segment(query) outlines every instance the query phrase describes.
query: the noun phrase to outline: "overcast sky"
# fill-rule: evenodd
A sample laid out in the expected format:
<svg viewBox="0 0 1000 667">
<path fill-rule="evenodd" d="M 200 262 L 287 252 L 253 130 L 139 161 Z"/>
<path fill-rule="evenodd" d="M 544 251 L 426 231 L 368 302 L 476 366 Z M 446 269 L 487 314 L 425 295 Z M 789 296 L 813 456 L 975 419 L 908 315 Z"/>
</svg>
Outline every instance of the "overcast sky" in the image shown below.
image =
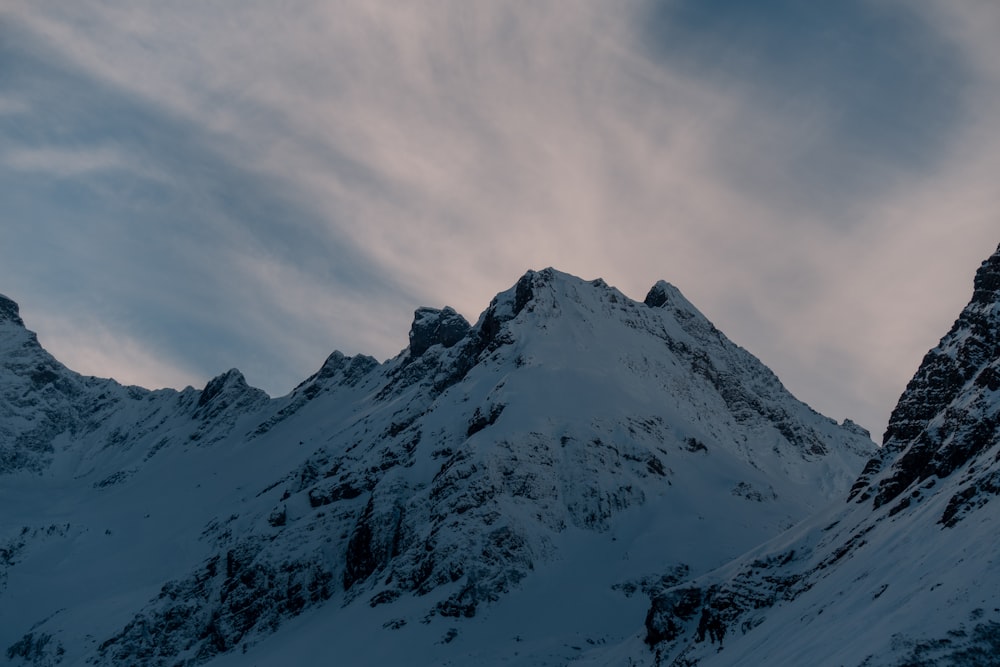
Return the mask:
<svg viewBox="0 0 1000 667">
<path fill-rule="evenodd" d="M 232 366 L 273 395 L 285 394 L 335 349 L 389 358 L 405 347 L 414 307 L 451 305 L 471 320 L 526 270 L 552 266 L 588 279 L 601 277 L 638 300 L 658 278 L 672 282 L 726 334 L 767 363 L 796 395 L 832 418 L 851 417 L 880 436 L 892 407 L 926 351 L 942 336 L 970 297 L 973 272 L 1000 242 L 1000 8 L 994 0 L 406 0 L 218 0 L 4 0 L 0 5 L 0 291 L 19 302 L 23 317 L 47 348 L 74 370 L 151 387 L 201 385 Z"/>
</svg>

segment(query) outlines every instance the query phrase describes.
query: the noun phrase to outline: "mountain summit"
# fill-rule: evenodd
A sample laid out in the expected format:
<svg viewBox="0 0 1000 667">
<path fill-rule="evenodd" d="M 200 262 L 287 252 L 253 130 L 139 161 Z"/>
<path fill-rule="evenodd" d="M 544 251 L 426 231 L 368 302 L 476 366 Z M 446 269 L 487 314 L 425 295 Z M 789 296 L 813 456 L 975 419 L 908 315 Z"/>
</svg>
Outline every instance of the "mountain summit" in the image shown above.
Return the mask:
<svg viewBox="0 0 1000 667">
<path fill-rule="evenodd" d="M 642 623 L 648 594 L 711 571 L 847 493 L 875 446 L 858 426 L 837 424 L 795 399 L 760 361 L 730 341 L 670 284 L 658 282 L 641 303 L 598 280 L 588 281 L 549 269 L 529 272 L 494 298 L 473 326 L 451 308 L 416 310 L 407 348 L 386 362 L 335 352 L 289 395 L 271 400 L 231 369 L 202 389 L 149 391 L 74 374 L 35 346 L 27 330 L 0 332 L 0 444 L 4 476 L 0 492 L 0 646 L 15 665 L 384 664 L 562 664 L 625 642 Z M 18 311 L 5 299 L 0 309 L 11 320 Z"/>
</svg>

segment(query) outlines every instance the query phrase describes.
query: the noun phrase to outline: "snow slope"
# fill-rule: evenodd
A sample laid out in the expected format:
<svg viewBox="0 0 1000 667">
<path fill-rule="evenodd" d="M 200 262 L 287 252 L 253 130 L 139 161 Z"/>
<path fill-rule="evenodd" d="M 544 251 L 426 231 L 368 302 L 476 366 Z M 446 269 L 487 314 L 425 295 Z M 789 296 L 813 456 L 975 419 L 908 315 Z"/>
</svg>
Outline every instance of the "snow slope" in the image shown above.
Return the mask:
<svg viewBox="0 0 1000 667">
<path fill-rule="evenodd" d="M 315 664 L 339 659 L 346 664 L 555 664 L 635 647 L 625 642 L 642 622 L 650 592 L 715 569 L 845 493 L 875 448 L 865 432 L 850 423 L 838 425 L 793 398 L 765 366 L 727 339 L 670 284 L 657 283 L 640 303 L 598 280 L 589 282 L 550 269 L 529 273 L 494 299 L 473 327 L 450 308 L 416 310 L 408 348 L 387 362 L 333 353 L 316 373 L 285 397 L 271 400 L 230 370 L 202 389 L 149 391 L 74 374 L 51 358 L 24 327 L 11 300 L 0 299 L 0 642 L 13 665 Z"/>
<path fill-rule="evenodd" d="M 846 498 L 764 546 L 710 574 L 663 588 L 654 598 L 646 624 L 649 653 L 630 648 L 641 664 L 684 665 L 744 665 L 953 666 L 1000 665 L 1000 534 L 997 521 L 1000 484 L 1000 249 L 978 269 L 972 298 L 947 335 L 927 354 L 891 416 L 883 448 L 872 458 Z"/>
</svg>

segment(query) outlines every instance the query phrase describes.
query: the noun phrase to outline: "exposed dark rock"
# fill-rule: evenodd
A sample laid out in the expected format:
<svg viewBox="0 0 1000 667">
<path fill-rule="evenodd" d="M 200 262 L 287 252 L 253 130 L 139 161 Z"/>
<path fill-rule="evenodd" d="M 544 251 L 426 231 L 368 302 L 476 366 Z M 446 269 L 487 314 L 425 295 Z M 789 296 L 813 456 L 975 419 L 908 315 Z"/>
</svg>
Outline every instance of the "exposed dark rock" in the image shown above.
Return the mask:
<svg viewBox="0 0 1000 667">
<path fill-rule="evenodd" d="M 730 492 L 735 496 L 742 497 L 755 502 L 763 502 L 775 500 L 777 496 L 772 488 L 762 491 L 753 487 L 754 486 L 746 482 L 739 482 Z"/>
<path fill-rule="evenodd" d="M 330 354 L 321 367 L 310 379 L 301 384 L 306 384 L 311 380 L 328 380 L 338 375 L 347 366 L 351 359 L 339 351 L 335 351 Z"/>
<path fill-rule="evenodd" d="M 991 473 L 984 477 L 974 481 L 951 497 L 939 521 L 943 525 L 947 527 L 953 527 L 966 515 L 971 511 L 984 506 L 993 498 L 1000 495 L 1000 470 Z"/>
<path fill-rule="evenodd" d="M 381 561 L 373 551 L 374 533 L 372 526 L 373 518 L 373 501 L 370 499 L 357 523 L 348 543 L 345 558 L 345 567 L 343 577 L 343 588 L 348 591 L 355 583 L 368 577 L 375 571 Z"/>
<path fill-rule="evenodd" d="M 286 525 L 287 521 L 287 510 L 283 505 L 282 507 L 273 511 L 268 518 L 268 523 L 273 527 L 282 527 Z"/>
<path fill-rule="evenodd" d="M 325 392 L 338 387 L 354 387 L 379 366 L 379 362 L 372 357 L 365 355 L 347 356 L 336 350 L 326 360 L 318 371 L 295 387 L 290 396 L 290 400 L 268 419 L 257 426 L 253 433 L 254 437 L 264 435 L 276 426 L 292 417 L 306 405 Z"/>
<path fill-rule="evenodd" d="M 53 637 L 46 633 L 28 633 L 9 647 L 6 652 L 7 657 L 11 664 L 19 663 L 33 667 L 54 667 L 62 663 L 65 652 L 62 642 L 52 641 Z"/>
<path fill-rule="evenodd" d="M 376 511 L 375 496 L 372 496 L 357 521 L 347 545 L 343 578 L 343 587 L 347 592 L 356 584 L 366 579 L 378 570 L 386 566 L 393 557 L 398 556 L 403 546 L 405 509 L 397 500 L 386 510 Z"/>
<path fill-rule="evenodd" d="M 1000 653 L 1000 623 L 993 621 L 976 623 L 969 632 L 964 625 L 941 634 L 938 638 L 916 640 L 900 635 L 892 637 L 894 645 L 907 648 L 907 653 L 897 664 L 906 667 L 996 667 Z M 974 623 L 978 618 L 969 618 Z"/>
<path fill-rule="evenodd" d="M 409 334 L 409 348 L 411 356 L 420 356 L 429 348 L 434 345 L 441 345 L 446 348 L 452 347 L 466 336 L 471 327 L 467 320 L 450 307 L 446 307 L 442 310 L 423 307 L 415 310 L 414 319 Z"/>
<path fill-rule="evenodd" d="M 675 640 L 684 630 L 688 622 L 692 620 L 699 611 L 702 601 L 702 591 L 698 588 L 677 588 L 653 598 L 645 620 L 645 625 L 647 632 L 645 640 L 648 645 L 653 646 L 662 642 Z"/>
<path fill-rule="evenodd" d="M 391 603 L 400 597 L 400 592 L 396 590 L 385 590 L 373 596 L 368 603 L 373 608 L 383 604 Z"/>
<path fill-rule="evenodd" d="M 658 281 L 648 292 L 644 300 L 645 305 L 654 308 L 660 308 L 667 304 L 669 299 L 670 285 L 662 281 Z"/>
<path fill-rule="evenodd" d="M 226 551 L 224 571 L 220 566 L 220 557 L 208 560 L 201 569 L 189 578 L 164 585 L 157 599 L 153 601 L 118 633 L 98 646 L 99 664 L 126 664 L 138 667 L 158 667 L 177 664 L 198 665 L 233 649 L 253 635 L 265 635 L 274 632 L 283 621 L 330 598 L 332 575 L 319 558 L 273 563 L 263 558 L 257 546 L 245 542 Z M 177 661 L 180 655 L 194 656 L 182 662 Z"/>
<path fill-rule="evenodd" d="M 342 384 L 348 386 L 354 386 L 363 378 L 379 366 L 379 362 L 374 358 L 367 355 L 356 355 L 350 359 L 350 362 L 345 370 L 344 369 Z"/>
<path fill-rule="evenodd" d="M 543 284 L 552 279 L 552 269 L 546 269 L 538 273 L 530 271 L 520 278 L 515 286 L 515 297 L 512 310 L 512 317 L 516 317 L 534 297 L 534 286 Z"/>
<path fill-rule="evenodd" d="M 682 584 L 652 595 L 651 605 L 646 618 L 646 643 L 655 649 L 662 648 L 658 645 L 692 646 L 705 641 L 722 644 L 726 635 L 732 630 L 744 634 L 762 621 L 759 611 L 773 606 L 779 601 L 790 600 L 810 586 L 805 581 L 807 573 L 796 571 L 796 552 L 792 550 L 754 561 L 730 581 L 705 587 Z M 685 664 L 682 651 L 677 664 Z"/>
<path fill-rule="evenodd" d="M 99 481 L 93 484 L 94 488 L 104 488 L 124 483 L 129 477 L 131 473 L 128 471 L 115 471 Z"/>
<path fill-rule="evenodd" d="M 464 577 L 464 583 L 459 591 L 436 605 L 436 612 L 443 617 L 472 618 L 480 605 L 497 601 L 501 595 L 509 591 L 522 580 L 533 567 L 526 541 L 522 535 L 508 526 L 502 526 L 486 535 L 475 563 L 470 563 L 467 570 L 458 572 L 452 577 L 455 582 Z"/>
<path fill-rule="evenodd" d="M 469 437 L 478 432 L 495 423 L 505 407 L 503 404 L 497 404 L 492 406 L 487 414 L 484 414 L 480 408 L 477 408 L 469 423 L 466 434 Z"/>
<path fill-rule="evenodd" d="M 268 400 L 267 394 L 260 390 L 249 386 L 241 372 L 236 369 L 232 369 L 209 381 L 200 394 L 195 412 L 194 417 L 205 421 L 217 419 L 222 413 L 229 411 L 248 411 Z"/>
<path fill-rule="evenodd" d="M 19 314 L 19 307 L 16 302 L 1 294 L 0 295 L 0 323 L 8 322 L 24 328 L 24 323 Z"/>
<path fill-rule="evenodd" d="M 1000 245 L 997 252 L 989 258 L 983 262 L 974 279 L 974 290 L 972 302 L 976 304 L 988 306 L 1000 303 Z"/>
<path fill-rule="evenodd" d="M 240 392 L 248 388 L 247 384 L 244 377 L 240 371 L 236 369 L 230 369 L 230 370 L 210 380 L 202 391 L 197 404 L 199 408 L 206 406 L 225 392 L 234 390 Z"/>
<path fill-rule="evenodd" d="M 688 451 L 693 453 L 701 451 L 707 452 L 708 450 L 707 446 L 702 442 L 696 438 L 692 437 L 685 438 L 685 449 Z"/>
<path fill-rule="evenodd" d="M 327 488 L 323 488 L 317 487 L 310 490 L 308 496 L 310 506 L 314 508 L 320 507 L 341 500 L 350 500 L 361 496 L 367 489 L 359 488 L 354 486 L 349 482 L 344 482 Z"/>
<path fill-rule="evenodd" d="M 347 356 L 338 351 L 333 351 L 329 356 L 318 371 L 302 382 L 292 391 L 293 395 L 301 395 L 305 400 L 295 401 L 283 410 L 284 416 L 290 416 L 307 401 L 314 399 L 326 386 L 355 386 L 369 373 L 379 366 L 378 360 L 366 355 Z"/>
<path fill-rule="evenodd" d="M 493 300 L 481 319 L 479 326 L 479 338 L 476 348 L 477 354 L 485 350 L 493 350 L 512 341 L 500 335 L 503 324 L 517 317 L 536 297 L 536 291 L 552 280 L 555 272 L 550 268 L 538 272 L 528 271 L 518 280 L 513 289 L 503 293 Z"/>
</svg>

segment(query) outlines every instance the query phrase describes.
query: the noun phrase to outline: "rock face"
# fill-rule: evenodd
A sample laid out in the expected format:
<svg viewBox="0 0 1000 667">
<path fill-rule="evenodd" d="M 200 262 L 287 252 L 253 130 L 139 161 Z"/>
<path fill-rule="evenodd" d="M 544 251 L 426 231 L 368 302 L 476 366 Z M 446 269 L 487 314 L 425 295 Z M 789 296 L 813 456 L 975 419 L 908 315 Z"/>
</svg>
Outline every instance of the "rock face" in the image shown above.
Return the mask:
<svg viewBox="0 0 1000 667">
<path fill-rule="evenodd" d="M 892 413 L 886 433 L 883 453 L 859 481 L 854 494 L 860 493 L 865 482 L 891 463 L 891 472 L 882 476 L 877 486 L 860 494 L 862 502 L 873 494 L 875 507 L 894 501 L 908 486 L 933 476 L 945 478 L 996 441 L 997 422 L 994 415 L 990 414 L 992 395 L 1000 386 L 998 367 L 1000 356 L 1000 254 L 995 254 L 982 265 L 975 278 L 973 298 L 937 347 L 929 352 Z"/>
<path fill-rule="evenodd" d="M 650 662 L 672 665 L 799 664 L 821 655 L 820 665 L 990 665 L 1000 656 L 1000 579 L 995 574 L 995 556 L 1000 543 L 994 523 L 1000 482 L 1000 249 L 978 269 L 971 301 L 936 348 L 928 353 L 894 409 L 881 451 L 869 461 L 847 498 L 746 556 L 700 578 L 668 586 L 655 593 L 646 620 L 646 639 L 651 649 Z"/>
<path fill-rule="evenodd" d="M 10 323 L 20 327 L 25 326 L 20 317 L 17 303 L 0 293 L 0 323 Z"/>
<path fill-rule="evenodd" d="M 271 400 L 232 369 L 196 389 L 150 391 L 77 375 L 61 366 L 37 345 L 8 299 L 1 302 L 0 448 L 5 476 L 0 498 L 0 644 L 13 664 L 177 665 L 220 664 L 308 664 L 328 661 L 331 642 L 346 663 L 504 664 L 525 655 L 531 664 L 564 664 L 592 648 L 615 646 L 642 622 L 644 596 L 714 569 L 844 494 L 875 448 L 863 430 L 822 417 L 790 395 L 766 366 L 727 339 L 671 285 L 658 282 L 644 302 L 633 301 L 600 280 L 588 282 L 550 269 L 528 273 L 495 298 L 473 326 L 450 308 L 416 310 L 408 348 L 387 362 L 335 352 L 288 396 Z M 669 603 L 679 617 L 702 613 L 707 594 L 694 592 Z M 721 631 L 706 619 L 706 633 Z"/>
<path fill-rule="evenodd" d="M 409 348 L 411 356 L 421 356 L 431 345 L 441 345 L 446 348 L 452 347 L 464 338 L 470 329 L 469 323 L 460 315 L 450 307 L 446 307 L 442 310 L 423 307 L 415 312 L 413 324 L 409 336 L 410 343 Z"/>
</svg>

